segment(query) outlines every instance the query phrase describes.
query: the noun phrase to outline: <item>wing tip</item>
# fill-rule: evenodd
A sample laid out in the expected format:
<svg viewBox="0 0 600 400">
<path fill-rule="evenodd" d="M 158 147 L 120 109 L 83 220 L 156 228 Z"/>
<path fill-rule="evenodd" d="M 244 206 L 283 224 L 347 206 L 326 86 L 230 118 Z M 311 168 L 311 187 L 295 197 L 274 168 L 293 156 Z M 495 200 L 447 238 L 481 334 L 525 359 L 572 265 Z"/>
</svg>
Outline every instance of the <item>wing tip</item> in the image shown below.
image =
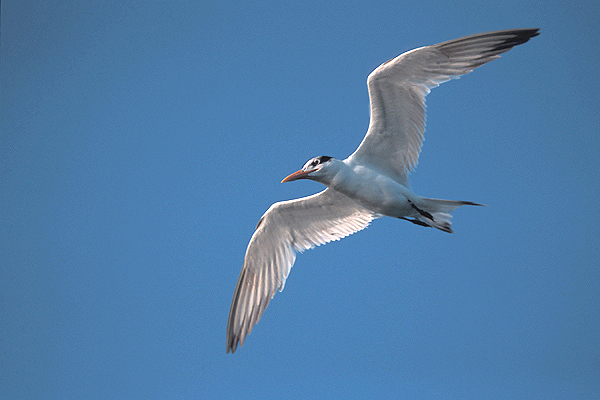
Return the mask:
<svg viewBox="0 0 600 400">
<path fill-rule="evenodd" d="M 526 28 L 522 29 L 518 29 L 505 31 L 508 33 L 513 33 L 513 37 L 508 40 L 508 39 L 503 43 L 512 45 L 509 47 L 512 47 L 523 44 L 527 42 L 532 38 L 537 36 L 541 33 L 539 32 L 540 28 Z"/>
<path fill-rule="evenodd" d="M 240 342 L 239 338 L 235 335 L 231 335 L 231 338 L 229 334 L 227 335 L 226 354 L 232 353 L 230 354 L 234 354 L 237 349 L 238 345 Z"/>
</svg>

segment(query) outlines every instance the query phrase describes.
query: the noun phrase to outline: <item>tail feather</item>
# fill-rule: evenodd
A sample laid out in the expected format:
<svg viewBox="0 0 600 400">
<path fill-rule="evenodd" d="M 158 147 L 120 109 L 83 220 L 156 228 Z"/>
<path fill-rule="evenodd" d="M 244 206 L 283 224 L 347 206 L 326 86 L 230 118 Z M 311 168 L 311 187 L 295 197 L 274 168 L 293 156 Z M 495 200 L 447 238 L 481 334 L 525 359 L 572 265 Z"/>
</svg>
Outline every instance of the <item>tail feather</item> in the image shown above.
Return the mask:
<svg viewBox="0 0 600 400">
<path fill-rule="evenodd" d="M 418 213 L 415 217 L 419 221 L 423 222 L 427 225 L 449 233 L 453 232 L 451 225 L 452 215 L 449 213 L 457 208 L 465 205 L 480 206 L 484 205 L 468 201 L 460 201 L 436 199 L 422 198 L 414 205 L 417 209 Z"/>
</svg>

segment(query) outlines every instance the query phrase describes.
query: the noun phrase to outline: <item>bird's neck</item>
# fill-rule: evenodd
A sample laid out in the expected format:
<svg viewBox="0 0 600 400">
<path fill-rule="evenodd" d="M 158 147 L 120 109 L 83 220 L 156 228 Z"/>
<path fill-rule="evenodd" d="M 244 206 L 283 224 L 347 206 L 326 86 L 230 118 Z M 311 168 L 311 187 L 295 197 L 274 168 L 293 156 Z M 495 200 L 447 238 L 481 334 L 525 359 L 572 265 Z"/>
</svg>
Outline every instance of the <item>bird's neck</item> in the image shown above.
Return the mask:
<svg viewBox="0 0 600 400">
<path fill-rule="evenodd" d="M 349 165 L 342 161 L 337 160 L 335 165 L 335 169 L 326 178 L 322 183 L 335 190 L 343 191 L 339 189 L 350 187 L 355 179 L 356 173 L 353 167 Z"/>
</svg>

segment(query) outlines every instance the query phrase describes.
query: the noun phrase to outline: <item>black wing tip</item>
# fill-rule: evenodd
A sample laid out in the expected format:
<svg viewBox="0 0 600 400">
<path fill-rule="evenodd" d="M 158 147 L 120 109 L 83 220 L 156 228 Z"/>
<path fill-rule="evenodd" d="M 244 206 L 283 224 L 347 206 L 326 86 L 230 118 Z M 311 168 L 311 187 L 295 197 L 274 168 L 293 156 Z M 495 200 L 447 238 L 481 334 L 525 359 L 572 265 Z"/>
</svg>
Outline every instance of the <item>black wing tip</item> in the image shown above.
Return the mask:
<svg viewBox="0 0 600 400">
<path fill-rule="evenodd" d="M 521 30 L 531 37 L 534 37 L 539 35 L 540 33 L 540 28 L 525 28 Z"/>
<path fill-rule="evenodd" d="M 487 49 L 480 54 L 481 63 L 472 67 L 476 68 L 492 60 L 489 57 L 497 57 L 501 54 L 506 52 L 516 46 L 526 43 L 532 38 L 539 35 L 539 28 L 522 28 L 520 29 L 513 29 L 494 31 L 476 34 L 440 43 L 435 46 L 443 52 L 447 52 L 466 55 L 472 55 L 472 46 L 480 45 L 484 47 L 488 41 Z"/>
<path fill-rule="evenodd" d="M 473 40 L 477 40 L 483 38 L 502 38 L 502 40 L 483 52 L 480 58 L 483 60 L 481 64 L 474 66 L 477 67 L 492 60 L 487 59 L 491 56 L 499 56 L 517 46 L 527 42 L 532 38 L 539 35 L 539 28 L 527 28 L 523 29 L 514 29 L 497 31 L 474 35 L 448 42 L 450 46 L 455 44 L 464 43 Z"/>
<path fill-rule="evenodd" d="M 525 28 L 521 29 L 516 29 L 504 30 L 492 32 L 482 34 L 481 36 L 506 36 L 506 39 L 499 44 L 494 48 L 498 49 L 509 48 L 525 43 L 534 37 L 540 35 L 539 28 Z"/>
<path fill-rule="evenodd" d="M 508 32 L 506 33 L 512 32 L 516 33 L 516 34 L 528 36 L 528 35 L 535 36 L 539 35 L 539 32 L 540 28 L 520 28 L 516 29 L 511 29 L 503 31 L 498 31 L 501 32 Z"/>
<path fill-rule="evenodd" d="M 226 354 L 228 354 L 231 352 L 233 355 L 237 349 L 239 341 L 237 338 L 233 338 L 233 340 L 228 340 L 227 346 L 226 349 Z"/>
<path fill-rule="evenodd" d="M 501 54 L 519 45 L 521 45 L 527 42 L 532 38 L 539 35 L 539 28 L 533 28 L 529 29 L 521 29 L 502 31 L 496 32 L 499 34 L 506 34 L 510 35 L 500 43 L 499 43 L 491 49 L 488 53 Z"/>
<path fill-rule="evenodd" d="M 227 342 L 226 345 L 226 354 L 227 354 L 231 352 L 232 354 L 236 352 L 238 346 L 242 346 L 244 342 L 244 338 L 241 338 L 239 334 L 234 333 L 233 331 L 228 328 L 228 329 L 226 337 Z"/>
<path fill-rule="evenodd" d="M 534 37 L 540 35 L 539 28 L 527 28 L 525 29 L 519 29 L 507 31 L 507 33 L 512 33 L 515 35 L 510 39 L 506 41 L 511 43 L 515 46 L 525 43 Z"/>
<path fill-rule="evenodd" d="M 511 29 L 495 31 L 468 36 L 467 38 L 481 36 L 491 36 L 510 35 L 514 39 L 525 39 L 527 40 L 540 34 L 540 28 L 519 28 L 517 29 Z"/>
</svg>

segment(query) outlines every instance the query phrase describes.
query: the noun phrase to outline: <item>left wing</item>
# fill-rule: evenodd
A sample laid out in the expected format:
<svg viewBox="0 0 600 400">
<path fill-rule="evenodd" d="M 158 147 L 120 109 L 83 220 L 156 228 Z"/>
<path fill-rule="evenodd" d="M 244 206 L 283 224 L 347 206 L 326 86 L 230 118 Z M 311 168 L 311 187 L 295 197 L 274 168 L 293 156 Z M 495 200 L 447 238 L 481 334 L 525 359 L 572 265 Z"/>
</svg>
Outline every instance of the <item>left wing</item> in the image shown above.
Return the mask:
<svg viewBox="0 0 600 400">
<path fill-rule="evenodd" d="M 370 74 L 367 80 L 371 106 L 370 110 L 371 116 L 368 132 L 359 147 L 349 158 L 359 163 L 371 165 L 402 184 L 406 184 L 409 172 L 416 166 L 424 138 L 425 124 L 425 98 L 431 89 L 448 80 L 468 73 L 479 66 L 496 59 L 503 53 L 515 46 L 519 45 L 538 35 L 538 29 L 516 29 L 479 34 L 416 49 L 407 52 L 381 65 Z"/>
</svg>

